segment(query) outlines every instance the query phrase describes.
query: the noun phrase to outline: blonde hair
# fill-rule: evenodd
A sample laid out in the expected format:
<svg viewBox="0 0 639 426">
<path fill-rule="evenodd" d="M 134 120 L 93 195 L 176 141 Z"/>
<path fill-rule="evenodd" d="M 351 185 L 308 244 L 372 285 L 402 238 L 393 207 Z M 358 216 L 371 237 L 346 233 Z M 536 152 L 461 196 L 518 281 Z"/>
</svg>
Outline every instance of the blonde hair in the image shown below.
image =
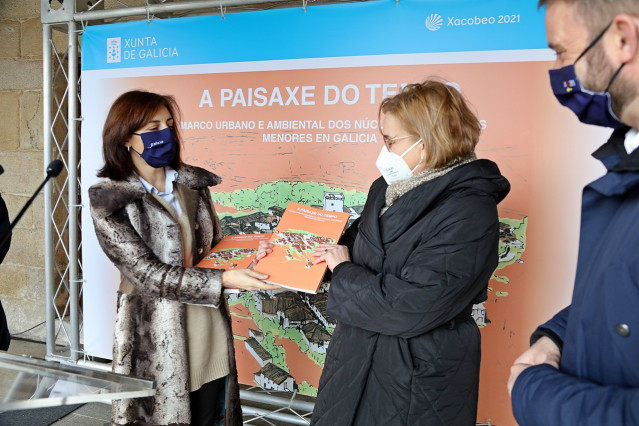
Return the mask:
<svg viewBox="0 0 639 426">
<path fill-rule="evenodd" d="M 479 139 L 480 131 L 480 123 L 475 114 L 470 108 L 462 94 L 454 87 L 439 81 L 427 80 L 421 83 L 408 84 L 395 96 L 384 99 L 380 105 L 378 113 L 378 120 L 383 115 L 392 114 L 410 134 L 422 139 L 425 146 L 426 155 L 424 162 L 427 169 L 436 169 L 444 166 L 456 159 L 465 157 L 474 151 Z"/>
</svg>

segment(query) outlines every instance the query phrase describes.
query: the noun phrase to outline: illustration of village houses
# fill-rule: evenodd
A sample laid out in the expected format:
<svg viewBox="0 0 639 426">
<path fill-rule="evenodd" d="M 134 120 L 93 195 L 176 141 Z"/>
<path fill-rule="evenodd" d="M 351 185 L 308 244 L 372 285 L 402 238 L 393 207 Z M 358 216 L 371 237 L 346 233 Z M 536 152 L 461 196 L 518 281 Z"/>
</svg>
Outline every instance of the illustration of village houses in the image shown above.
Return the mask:
<svg viewBox="0 0 639 426">
<path fill-rule="evenodd" d="M 241 216 L 227 216 L 221 217 L 220 222 L 225 235 L 233 235 L 255 233 L 270 233 L 274 231 L 286 208 L 278 206 L 271 206 L 266 213 L 260 211 Z M 344 202 L 345 198 L 344 194 L 339 192 L 325 192 L 321 205 L 312 204 L 311 207 L 319 208 L 329 211 L 348 212 L 350 216 L 348 224 L 350 224 L 359 217 L 363 209 L 364 205 L 350 206 L 346 206 Z"/>
<path fill-rule="evenodd" d="M 288 372 L 291 360 L 284 347 L 275 343 L 275 338 L 294 341 L 303 355 L 309 357 L 320 369 L 323 365 L 332 333 L 336 326 L 336 321 L 326 314 L 329 283 L 324 283 L 317 294 L 287 291 L 246 292 L 227 295 L 230 305 L 239 303 L 249 310 L 254 325 L 249 328 L 248 336 L 237 336 L 261 368 L 252 372 L 255 383 L 266 390 L 293 392 L 299 390 L 301 394 L 314 395 L 318 391 L 300 378 L 296 378 Z M 521 219 L 500 218 L 500 232 L 499 265 L 497 270 L 514 263 L 523 263 L 521 257 L 525 249 L 527 217 Z M 275 206 L 269 209 L 268 213 L 254 213 L 246 216 L 222 219 L 225 234 L 233 234 L 273 232 L 285 209 Z M 346 211 L 351 213 L 350 222 L 358 217 L 364 206 L 345 207 L 343 194 L 335 193 L 325 193 L 323 206 L 314 206 L 335 211 Z M 486 314 L 486 305 L 482 303 L 473 307 L 472 315 L 479 327 L 486 327 L 490 322 Z M 497 286 L 507 288 L 508 277 L 494 275 Z M 507 291 L 494 291 L 497 297 L 507 296 Z M 304 391 L 298 386 L 305 386 Z"/>
<path fill-rule="evenodd" d="M 273 206 L 269 208 L 267 213 L 259 212 L 252 213 L 244 216 L 239 217 L 227 216 L 220 219 L 220 222 L 225 235 L 232 235 L 256 233 L 266 233 L 273 232 L 284 212 L 284 208 L 277 206 Z"/>
<path fill-rule="evenodd" d="M 295 329 L 300 332 L 308 352 L 325 355 L 331 336 L 331 332 L 337 323 L 326 314 L 326 306 L 328 295 L 325 291 L 315 294 L 300 293 L 285 291 L 273 295 L 269 292 L 253 293 L 256 309 L 259 316 L 276 322 L 281 329 Z M 262 368 L 253 374 L 255 381 L 262 389 L 293 392 L 297 390 L 296 379 L 286 371 L 275 364 L 271 353 L 263 346 L 264 334 L 261 330 L 249 329 L 249 336 L 244 340 L 244 344 L 248 351 L 252 355 Z"/>
</svg>

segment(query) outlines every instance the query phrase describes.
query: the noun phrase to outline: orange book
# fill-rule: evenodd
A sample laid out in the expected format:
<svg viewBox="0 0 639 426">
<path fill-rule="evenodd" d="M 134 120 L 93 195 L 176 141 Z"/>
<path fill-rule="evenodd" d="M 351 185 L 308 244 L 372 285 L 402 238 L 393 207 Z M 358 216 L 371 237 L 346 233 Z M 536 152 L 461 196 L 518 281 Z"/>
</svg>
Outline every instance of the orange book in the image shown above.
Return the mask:
<svg viewBox="0 0 639 426">
<path fill-rule="evenodd" d="M 260 241 L 269 240 L 272 235 L 271 233 L 261 233 L 259 234 L 248 234 L 230 235 L 226 236 L 217 244 L 210 251 L 196 266 L 203 268 L 221 269 L 228 270 L 232 269 L 251 268 L 254 256 L 258 249 Z M 241 290 L 233 288 L 225 288 L 223 293 L 237 293 Z"/>
<path fill-rule="evenodd" d="M 258 248 L 260 241 L 269 240 L 272 235 L 271 233 L 263 233 L 259 234 L 248 234 L 230 235 L 226 236 L 217 244 L 212 249 L 196 266 L 204 268 L 222 269 L 226 270 L 235 269 L 248 268 L 253 260 Z"/>
<path fill-rule="evenodd" d="M 348 221 L 350 214 L 342 212 L 328 211 L 291 202 L 288 206 L 270 239 L 274 251 L 259 261 L 254 270 L 269 274 L 267 282 L 279 285 L 293 290 L 311 293 L 317 293 L 327 268 L 327 264 L 323 262 L 316 265 L 311 265 L 314 259 L 311 255 L 317 245 L 321 243 L 333 244 L 338 241 Z"/>
</svg>

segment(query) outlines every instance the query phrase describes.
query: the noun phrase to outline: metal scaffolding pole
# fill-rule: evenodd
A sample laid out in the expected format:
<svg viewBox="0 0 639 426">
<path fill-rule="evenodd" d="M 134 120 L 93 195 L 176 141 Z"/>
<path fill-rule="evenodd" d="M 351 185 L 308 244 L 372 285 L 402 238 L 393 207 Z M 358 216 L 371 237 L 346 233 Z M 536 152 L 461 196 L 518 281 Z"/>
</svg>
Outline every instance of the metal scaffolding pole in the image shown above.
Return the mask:
<svg viewBox="0 0 639 426">
<path fill-rule="evenodd" d="M 207 9 L 218 9 L 223 10 L 227 7 L 274 3 L 279 3 L 272 0 L 204 0 L 200 1 L 187 1 L 176 3 L 148 4 L 147 6 L 129 7 L 117 9 L 103 10 L 93 10 L 76 13 L 72 16 L 76 22 L 87 22 L 95 20 L 136 16 L 145 16 L 149 17 L 157 13 L 163 13 L 186 12 Z"/>
<path fill-rule="evenodd" d="M 68 24 L 68 83 L 68 197 L 69 223 L 69 279 L 70 329 L 71 360 L 78 361 L 81 352 L 79 334 L 80 325 L 79 310 L 79 305 L 82 277 L 79 273 L 79 258 L 78 254 L 79 242 L 79 218 L 78 189 L 79 185 L 78 174 L 79 159 L 78 152 L 78 110 L 78 36 L 76 31 L 77 23 L 71 20 Z"/>
<path fill-rule="evenodd" d="M 313 411 L 314 403 L 302 401 L 293 400 L 289 398 L 278 397 L 267 393 L 248 390 L 240 390 L 240 395 L 241 399 L 262 404 L 276 404 L 282 406 L 287 406 L 293 409 L 303 411 L 309 412 Z"/>
<path fill-rule="evenodd" d="M 55 345 L 54 287 L 55 253 L 53 239 L 52 208 L 52 184 L 44 187 L 44 216 L 45 284 L 45 310 L 46 332 L 46 351 L 47 355 L 53 354 Z M 43 141 L 43 151 L 44 169 L 46 174 L 46 169 L 51 160 L 52 144 L 52 99 L 53 85 L 52 76 L 51 25 L 44 23 L 43 28 Z"/>
</svg>

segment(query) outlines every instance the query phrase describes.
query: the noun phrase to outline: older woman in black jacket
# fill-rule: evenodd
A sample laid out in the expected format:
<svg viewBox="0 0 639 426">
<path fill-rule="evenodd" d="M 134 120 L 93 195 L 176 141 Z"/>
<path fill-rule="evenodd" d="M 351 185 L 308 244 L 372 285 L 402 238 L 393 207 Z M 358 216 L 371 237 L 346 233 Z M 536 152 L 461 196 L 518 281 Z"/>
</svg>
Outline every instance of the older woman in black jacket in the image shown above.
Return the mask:
<svg viewBox="0 0 639 426">
<path fill-rule="evenodd" d="M 480 133 L 480 124 L 460 93 L 452 86 L 436 81 L 408 85 L 394 97 L 385 99 L 380 106 L 380 126 L 385 144 L 377 161 L 382 177 L 373 182 L 362 215 L 345 233 L 338 245 L 322 245 L 315 250 L 316 262 L 326 262 L 332 273 L 327 313 L 339 321 L 329 346 L 312 420 L 313 425 L 446 425 L 474 425 L 476 420 L 480 357 L 480 333 L 471 315 L 472 305 L 486 300 L 488 282 L 497 265 L 499 224 L 496 205 L 508 194 L 510 186 L 494 162 L 477 159 L 474 152 Z"/>
</svg>

